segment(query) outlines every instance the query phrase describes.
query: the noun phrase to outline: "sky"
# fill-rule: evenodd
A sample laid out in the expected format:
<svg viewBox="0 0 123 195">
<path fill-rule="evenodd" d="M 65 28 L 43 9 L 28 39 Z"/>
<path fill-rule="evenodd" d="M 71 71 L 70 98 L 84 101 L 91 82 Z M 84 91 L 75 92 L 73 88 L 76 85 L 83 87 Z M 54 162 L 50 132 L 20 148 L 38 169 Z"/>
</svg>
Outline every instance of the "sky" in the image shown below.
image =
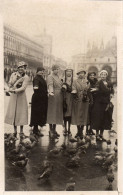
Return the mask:
<svg viewBox="0 0 123 195">
<path fill-rule="evenodd" d="M 93 1 L 71 0 L 25 0 L 5 0 L 0 2 L 0 10 L 3 16 L 4 22 L 25 33 L 30 37 L 32 37 L 35 39 L 40 39 L 40 35 L 43 31 L 45 27 L 47 34 L 51 35 L 53 40 L 52 53 L 54 56 L 59 57 L 68 62 L 72 61 L 71 60 L 71 56 L 81 53 L 83 53 L 86 51 L 86 47 L 88 40 L 92 43 L 95 42 L 99 45 L 103 38 L 105 44 L 112 36 L 117 34 L 117 28 L 119 24 L 121 6 L 121 2 L 117 1 Z"/>
</svg>

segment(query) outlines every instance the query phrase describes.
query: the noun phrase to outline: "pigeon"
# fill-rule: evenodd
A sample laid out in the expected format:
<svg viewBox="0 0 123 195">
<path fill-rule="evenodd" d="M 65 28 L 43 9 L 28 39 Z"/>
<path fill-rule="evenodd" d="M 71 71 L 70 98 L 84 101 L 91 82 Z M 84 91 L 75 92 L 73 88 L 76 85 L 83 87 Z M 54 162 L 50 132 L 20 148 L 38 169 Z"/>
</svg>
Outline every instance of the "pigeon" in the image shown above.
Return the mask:
<svg viewBox="0 0 123 195">
<path fill-rule="evenodd" d="M 51 166 L 51 162 L 47 159 L 47 155 L 42 163 L 42 166 L 43 170 L 44 170 L 49 167 Z"/>
<path fill-rule="evenodd" d="M 100 165 L 104 162 L 105 158 L 105 157 L 97 155 L 96 155 L 94 159 L 95 163 L 98 165 Z"/>
<path fill-rule="evenodd" d="M 112 169 L 109 169 L 106 177 L 107 177 L 107 179 L 109 183 L 109 185 L 112 185 L 112 183 L 114 180 L 114 175 Z"/>
<path fill-rule="evenodd" d="M 37 143 L 38 140 L 36 136 L 32 133 L 31 133 L 29 137 L 30 141 L 32 142 L 36 141 Z"/>
<path fill-rule="evenodd" d="M 17 166 L 23 168 L 27 165 L 28 159 L 29 158 L 25 158 L 25 160 L 23 160 L 17 161 L 12 163 L 12 165 Z"/>
<path fill-rule="evenodd" d="M 53 165 L 50 165 L 50 167 L 47 167 L 44 171 L 38 178 L 38 180 L 43 180 L 41 179 L 48 180 L 49 179 L 53 171 Z"/>
<path fill-rule="evenodd" d="M 16 141 L 18 139 L 14 136 L 15 135 L 11 133 L 9 134 L 8 135 L 8 140 L 10 141 L 11 140 Z"/>
<path fill-rule="evenodd" d="M 70 155 L 72 155 L 76 154 L 77 150 L 76 148 L 67 148 L 66 152 Z"/>
<path fill-rule="evenodd" d="M 78 141 L 76 140 L 78 139 L 73 138 L 71 134 L 69 137 L 69 142 L 73 143 Z"/>
<path fill-rule="evenodd" d="M 107 168 L 111 165 L 113 164 L 113 158 L 107 158 L 103 164 L 103 167 Z"/>
<path fill-rule="evenodd" d="M 85 139 L 82 139 L 81 141 L 80 137 L 77 137 L 77 145 L 78 147 L 84 145 L 85 143 Z"/>
<path fill-rule="evenodd" d="M 75 182 L 72 177 L 71 177 L 66 185 L 66 187 L 65 191 L 74 191 L 75 189 Z"/>
<path fill-rule="evenodd" d="M 64 142 L 61 146 L 62 149 L 65 150 L 66 150 L 67 147 L 65 143 Z"/>
<path fill-rule="evenodd" d="M 88 142 L 82 146 L 78 147 L 82 150 L 84 150 L 88 149 L 89 145 L 90 147 L 90 143 Z"/>
<path fill-rule="evenodd" d="M 37 141 L 32 141 L 34 142 L 29 141 L 25 141 L 24 144 L 25 148 L 27 149 L 31 149 L 36 145 Z"/>
<path fill-rule="evenodd" d="M 49 151 L 49 153 L 52 153 L 57 155 L 57 153 L 58 155 L 61 150 L 61 147 L 59 150 L 56 146 L 55 148 Z"/>
<path fill-rule="evenodd" d="M 16 154 L 12 155 L 9 154 L 8 159 L 10 159 L 12 161 L 16 161 L 25 160 L 27 156 L 26 154 L 18 154 L 14 155 Z"/>
<path fill-rule="evenodd" d="M 6 91 L 6 93 L 5 91 L 6 96 L 10 96 L 10 93 Z"/>
<path fill-rule="evenodd" d="M 85 139 L 86 143 L 89 142 L 91 142 L 91 140 L 90 136 L 86 135 L 88 136 L 85 136 Z"/>
<path fill-rule="evenodd" d="M 115 151 L 116 154 L 118 150 L 116 145 L 113 150 Z"/>
<path fill-rule="evenodd" d="M 16 162 L 17 161 L 25 160 L 27 157 L 27 155 L 23 153 L 24 154 L 18 154 L 15 158 Z"/>
<path fill-rule="evenodd" d="M 33 141 L 32 145 L 31 143 L 31 148 L 33 148 L 37 143 L 37 141 Z"/>
<path fill-rule="evenodd" d="M 9 135 L 8 133 L 4 133 L 4 139 L 6 139 L 10 136 Z"/>
<path fill-rule="evenodd" d="M 31 144 L 32 143 L 29 137 L 25 137 L 27 138 L 23 138 L 22 143 L 22 144 L 26 145 L 27 144 Z"/>
<path fill-rule="evenodd" d="M 117 138 L 115 141 L 115 144 L 117 147 L 118 143 Z"/>
<path fill-rule="evenodd" d="M 118 133 L 114 130 L 110 130 L 109 132 L 115 134 L 113 133 L 117 134 Z"/>
<path fill-rule="evenodd" d="M 81 150 L 79 149 L 75 155 L 75 156 L 72 157 L 72 160 L 79 161 L 80 160 Z"/>
<path fill-rule="evenodd" d="M 75 168 L 80 166 L 78 160 L 73 159 L 69 159 L 66 164 L 67 167 L 71 168 Z"/>
<path fill-rule="evenodd" d="M 111 144 L 111 140 L 107 140 L 106 142 L 108 147 L 109 144 L 110 146 Z"/>
<path fill-rule="evenodd" d="M 10 153 L 11 155 L 18 154 L 19 154 L 20 150 L 21 150 L 22 146 L 20 143 L 19 145 L 17 145 L 15 149 L 11 150 Z"/>
<path fill-rule="evenodd" d="M 92 135 L 91 140 L 90 142 L 92 146 L 96 146 L 97 145 L 96 138 L 97 137 L 93 136 Z"/>
</svg>

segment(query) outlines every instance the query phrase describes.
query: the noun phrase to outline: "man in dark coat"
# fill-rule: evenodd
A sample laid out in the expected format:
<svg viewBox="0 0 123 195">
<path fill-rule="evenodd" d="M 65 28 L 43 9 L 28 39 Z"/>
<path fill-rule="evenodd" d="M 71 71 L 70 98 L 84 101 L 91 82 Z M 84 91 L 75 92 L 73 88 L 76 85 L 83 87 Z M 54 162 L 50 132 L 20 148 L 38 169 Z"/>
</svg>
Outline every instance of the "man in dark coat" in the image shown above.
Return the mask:
<svg viewBox="0 0 123 195">
<path fill-rule="evenodd" d="M 43 77 L 44 71 L 45 69 L 42 67 L 38 67 L 37 69 L 37 73 L 33 81 L 33 85 L 34 93 L 32 96 L 31 114 L 31 120 L 30 125 L 31 127 L 34 126 L 33 131 L 34 134 L 39 134 L 39 130 L 38 129 L 38 125 L 42 127 L 46 124 L 47 115 L 48 99 L 47 86 L 46 82 Z M 40 135 L 44 135 L 42 134 L 40 134 Z"/>
</svg>

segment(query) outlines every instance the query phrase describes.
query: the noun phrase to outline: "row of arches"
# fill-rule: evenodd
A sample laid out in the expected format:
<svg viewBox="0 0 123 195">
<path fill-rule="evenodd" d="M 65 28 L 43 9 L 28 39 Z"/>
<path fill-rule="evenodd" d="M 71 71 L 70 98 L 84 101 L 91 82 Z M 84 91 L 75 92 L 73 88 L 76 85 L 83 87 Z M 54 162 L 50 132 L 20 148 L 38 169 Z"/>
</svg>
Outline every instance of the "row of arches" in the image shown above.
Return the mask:
<svg viewBox="0 0 123 195">
<path fill-rule="evenodd" d="M 113 71 L 112 67 L 108 65 L 104 65 L 101 69 L 102 70 L 106 70 L 108 73 L 108 79 L 112 81 L 112 82 L 116 82 L 117 78 L 116 80 L 117 76 L 117 72 L 115 71 Z M 88 72 L 95 72 L 98 78 L 99 74 L 98 76 L 99 72 L 99 71 L 97 67 L 93 66 L 91 66 L 90 68 L 89 66 Z"/>
</svg>

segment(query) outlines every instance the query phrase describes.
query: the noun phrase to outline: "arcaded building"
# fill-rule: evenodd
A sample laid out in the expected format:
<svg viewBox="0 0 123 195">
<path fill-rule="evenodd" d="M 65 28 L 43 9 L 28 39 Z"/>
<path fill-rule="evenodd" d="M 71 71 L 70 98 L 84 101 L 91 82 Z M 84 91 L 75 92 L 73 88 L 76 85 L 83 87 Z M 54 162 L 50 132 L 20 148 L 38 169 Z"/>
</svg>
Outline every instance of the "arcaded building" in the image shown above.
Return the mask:
<svg viewBox="0 0 123 195">
<path fill-rule="evenodd" d="M 4 66 L 8 68 L 12 68 L 16 66 L 18 62 L 19 61 L 23 60 L 24 61 L 27 63 L 29 68 L 31 69 L 35 69 L 36 67 L 41 65 L 41 62 L 43 62 L 43 46 L 34 41 L 26 35 L 23 33 L 19 32 L 12 27 L 11 27 L 8 25 L 4 25 Z"/>
<path fill-rule="evenodd" d="M 103 39 L 101 42 L 100 46 L 98 46 L 93 42 L 91 45 L 88 41 L 87 50 L 86 54 L 79 54 L 72 56 L 72 60 L 71 64 L 76 74 L 76 72 L 80 67 L 84 68 L 87 72 L 94 71 L 98 74 L 102 69 L 106 69 L 109 73 L 110 79 L 111 77 L 112 82 L 116 82 L 117 72 L 117 40 L 115 36 L 113 36 L 104 46 Z"/>
</svg>

